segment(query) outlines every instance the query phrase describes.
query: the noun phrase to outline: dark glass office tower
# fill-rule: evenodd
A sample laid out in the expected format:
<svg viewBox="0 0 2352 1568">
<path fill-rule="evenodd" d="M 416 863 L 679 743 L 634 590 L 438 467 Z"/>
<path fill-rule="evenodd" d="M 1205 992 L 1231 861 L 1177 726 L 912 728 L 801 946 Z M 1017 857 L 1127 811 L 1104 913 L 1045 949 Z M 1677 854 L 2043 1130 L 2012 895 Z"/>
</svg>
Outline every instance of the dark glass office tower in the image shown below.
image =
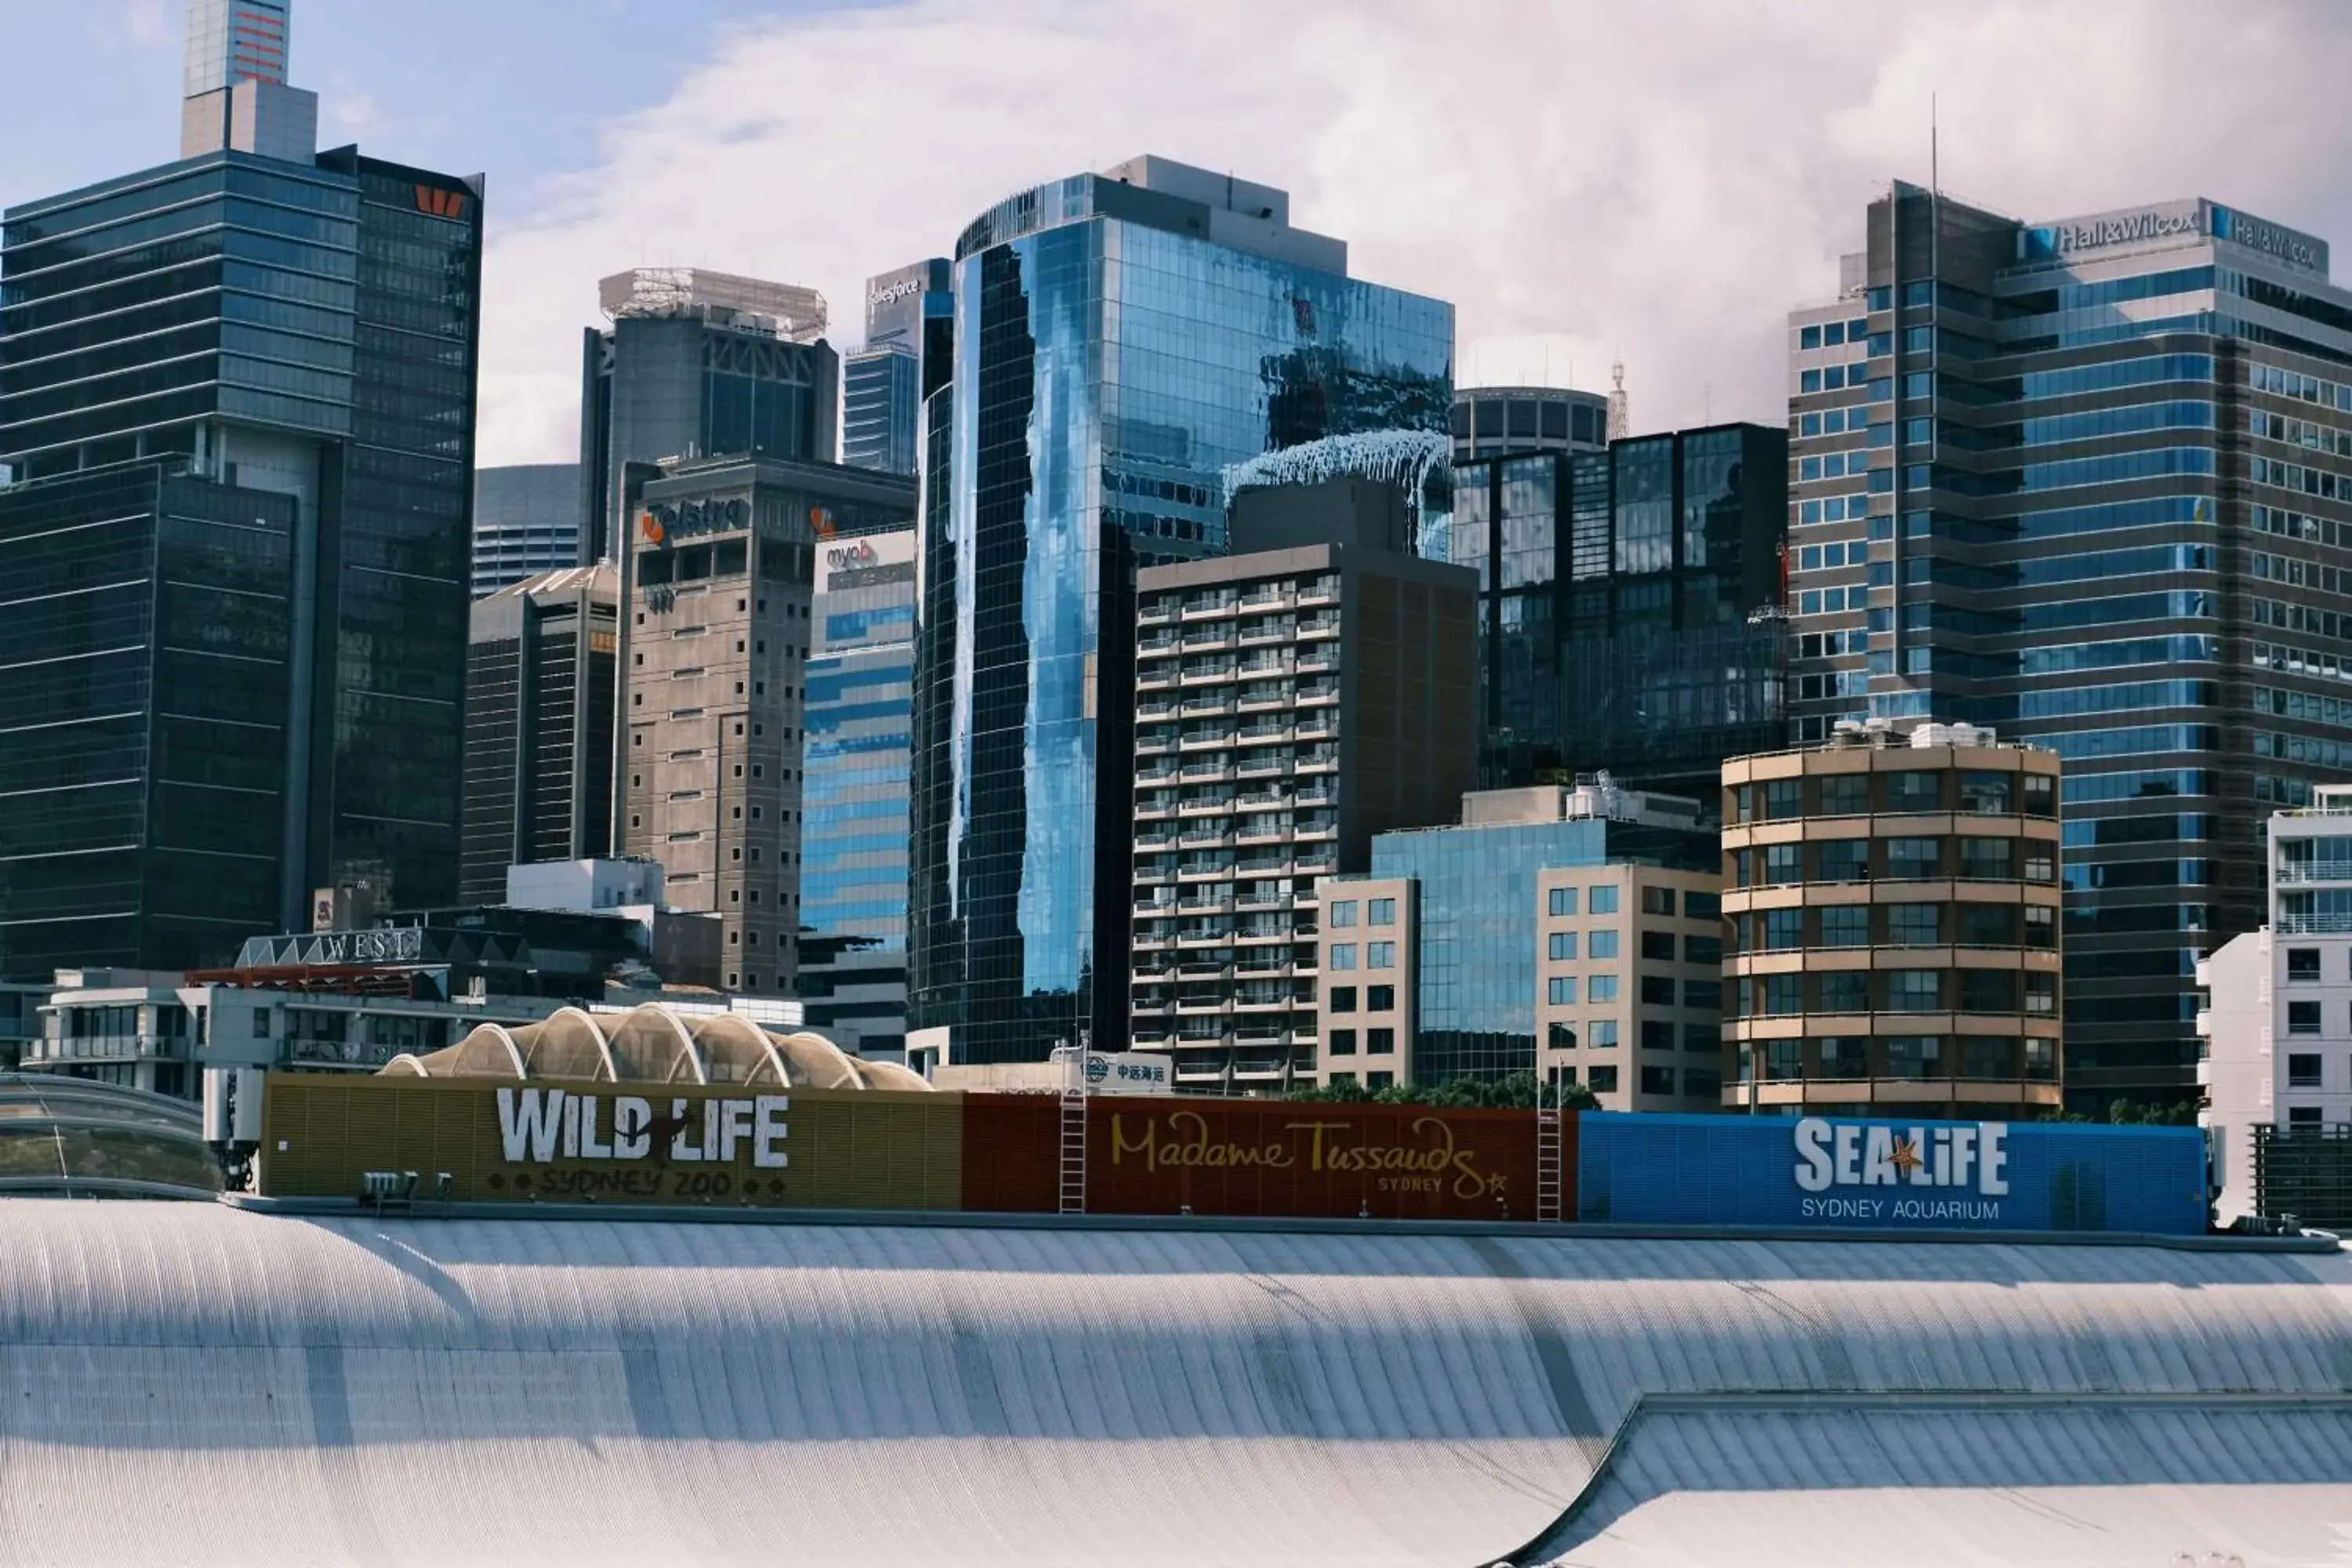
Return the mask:
<svg viewBox="0 0 2352 1568">
<path fill-rule="evenodd" d="M 2352 584 L 2352 294 L 2330 282 L 2326 243 L 2207 200 L 2186 200 L 2032 226 L 1900 183 L 1866 211 L 1864 248 L 1844 259 L 1838 299 L 1790 318 L 1798 735 L 1816 740 L 1840 721 L 1969 721 L 2059 752 L 2064 760 L 2065 1041 L 2068 1102 L 2089 1110 L 2116 1097 L 2177 1101 L 2197 1094 L 2194 965 L 2201 952 L 2263 921 L 2263 817 L 2352 765 L 2352 620 L 2342 595 Z"/>
<path fill-rule="evenodd" d="M 226 487 L 186 476 L 184 458 L 138 459 L 0 489 L 0 979 L 42 979 L 59 964 L 171 969 L 232 957 L 244 939 L 282 928 L 279 823 L 285 812 L 289 650 L 298 504 L 289 495 Z"/>
<path fill-rule="evenodd" d="M 616 706 L 617 569 L 608 563 L 591 567 L 569 567 L 525 580 L 473 603 L 468 640 L 461 900 L 469 905 L 504 902 L 508 868 L 517 864 L 602 858 L 611 851 L 611 768 Z"/>
<path fill-rule="evenodd" d="M 918 685 L 948 690 L 934 759 L 917 795 L 910 914 L 911 1049 L 962 1061 L 1034 1059 L 1087 1031 L 1106 1044 L 1125 1037 L 1135 565 L 1222 553 L 1225 469 L 1256 455 L 1338 434 L 1397 428 L 1444 433 L 1452 403 L 1450 305 L 1349 279 L 1341 243 L 1290 227 L 1285 193 L 1151 157 L 1021 193 L 975 220 L 956 246 L 953 435 L 947 516 L 924 543 L 925 618 L 919 629 Z"/>
<path fill-rule="evenodd" d="M 920 442 L 920 414 L 923 401 L 947 384 L 952 369 L 953 312 L 950 262 L 937 258 L 867 280 L 866 346 L 843 357 L 842 460 L 845 465 L 915 474 Z"/>
<path fill-rule="evenodd" d="M 1773 427 L 1737 424 L 1626 439 L 1595 451 L 1528 451 L 1456 462 L 1451 558 L 1481 573 L 1482 784 L 1507 788 L 1605 770 L 1633 787 L 1712 802 L 1723 757 L 1778 743 L 1785 721 L 1780 688 L 1785 626 L 1777 613 L 1787 506 L 1787 437 Z"/>
<path fill-rule="evenodd" d="M 287 612 L 290 667 L 284 726 L 284 832 L 268 847 L 280 868 L 280 920 L 299 920 L 311 888 L 366 878 L 413 907 L 454 901 L 481 227 L 481 183 L 363 158 L 349 148 L 310 157 L 285 119 L 242 117 L 233 108 L 222 120 L 191 119 L 214 149 L 161 167 L 8 210 L 0 241 L 0 459 L 29 479 L 69 474 L 139 458 L 177 457 L 191 475 L 293 498 L 295 575 Z"/>
</svg>

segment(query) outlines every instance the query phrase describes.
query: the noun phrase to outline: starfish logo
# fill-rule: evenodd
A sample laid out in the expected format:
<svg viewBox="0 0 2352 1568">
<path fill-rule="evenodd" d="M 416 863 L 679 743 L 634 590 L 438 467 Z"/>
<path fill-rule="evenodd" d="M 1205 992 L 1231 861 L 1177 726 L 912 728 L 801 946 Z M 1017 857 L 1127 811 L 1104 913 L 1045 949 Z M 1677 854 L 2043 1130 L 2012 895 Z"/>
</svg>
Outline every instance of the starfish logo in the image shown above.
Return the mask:
<svg viewBox="0 0 2352 1568">
<path fill-rule="evenodd" d="M 1916 1140 L 1898 1137 L 1894 1140 L 1889 1158 L 1900 1179 L 1909 1179 L 1923 1163 Z"/>
</svg>

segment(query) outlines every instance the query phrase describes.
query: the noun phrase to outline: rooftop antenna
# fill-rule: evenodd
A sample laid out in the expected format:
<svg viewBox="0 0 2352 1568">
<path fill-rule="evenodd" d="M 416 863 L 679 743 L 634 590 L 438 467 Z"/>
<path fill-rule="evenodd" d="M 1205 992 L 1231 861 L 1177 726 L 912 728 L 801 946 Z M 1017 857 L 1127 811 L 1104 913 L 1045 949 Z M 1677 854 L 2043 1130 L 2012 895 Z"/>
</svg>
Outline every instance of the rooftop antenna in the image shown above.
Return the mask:
<svg viewBox="0 0 2352 1568">
<path fill-rule="evenodd" d="M 1612 366 L 1612 389 L 1607 399 L 1607 437 L 1612 442 L 1626 438 L 1630 434 L 1628 401 L 1624 386 L 1625 368 L 1620 357 Z"/>
</svg>

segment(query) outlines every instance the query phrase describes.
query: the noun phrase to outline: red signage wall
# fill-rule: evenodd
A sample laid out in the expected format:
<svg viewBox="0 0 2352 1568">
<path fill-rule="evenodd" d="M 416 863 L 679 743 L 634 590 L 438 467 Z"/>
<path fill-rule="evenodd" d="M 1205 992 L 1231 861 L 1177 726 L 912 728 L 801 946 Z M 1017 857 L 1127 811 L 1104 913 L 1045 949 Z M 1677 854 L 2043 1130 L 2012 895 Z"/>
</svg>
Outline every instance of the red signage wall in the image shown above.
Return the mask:
<svg viewBox="0 0 2352 1568">
<path fill-rule="evenodd" d="M 1087 1210 L 1092 1213 L 1229 1215 L 1532 1220 L 1536 1212 L 1536 1129 L 1532 1112 L 1241 1100 L 1100 1097 L 1087 1102 Z M 967 1211 L 1039 1212 L 1059 1207 L 1060 1107 L 1056 1097 L 973 1095 L 966 1102 L 963 1198 Z M 1574 1117 L 1563 1118 L 1563 1180 L 1571 1180 L 1576 1163 Z"/>
</svg>

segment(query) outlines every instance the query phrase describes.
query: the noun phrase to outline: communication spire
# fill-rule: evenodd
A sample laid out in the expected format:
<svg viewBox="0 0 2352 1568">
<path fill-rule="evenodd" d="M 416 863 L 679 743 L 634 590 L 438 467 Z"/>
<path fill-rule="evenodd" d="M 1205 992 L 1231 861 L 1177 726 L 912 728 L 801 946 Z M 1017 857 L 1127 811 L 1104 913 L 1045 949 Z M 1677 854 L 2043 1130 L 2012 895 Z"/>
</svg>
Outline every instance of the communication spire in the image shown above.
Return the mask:
<svg viewBox="0 0 2352 1568">
<path fill-rule="evenodd" d="M 1628 397 L 1624 387 L 1625 366 L 1620 359 L 1612 365 L 1612 388 L 1607 398 L 1607 438 L 1612 441 L 1626 438 L 1630 434 Z"/>
</svg>

